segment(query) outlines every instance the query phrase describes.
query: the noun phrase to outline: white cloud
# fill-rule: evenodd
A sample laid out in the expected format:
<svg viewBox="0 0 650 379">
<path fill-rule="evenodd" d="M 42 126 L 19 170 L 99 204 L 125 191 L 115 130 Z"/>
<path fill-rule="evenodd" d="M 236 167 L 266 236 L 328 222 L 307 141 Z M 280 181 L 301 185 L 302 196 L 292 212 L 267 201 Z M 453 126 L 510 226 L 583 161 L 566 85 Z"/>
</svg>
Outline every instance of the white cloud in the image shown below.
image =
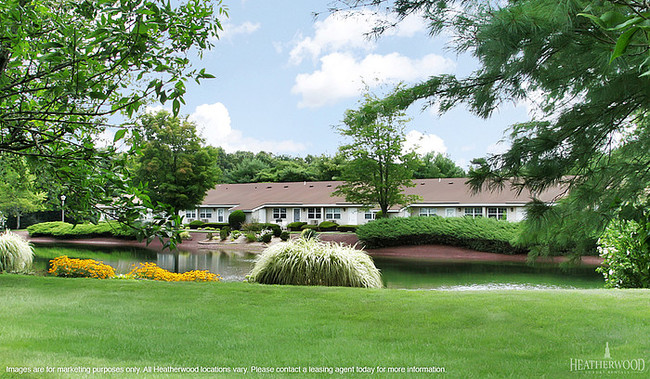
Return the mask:
<svg viewBox="0 0 650 379">
<path fill-rule="evenodd" d="M 306 58 L 316 59 L 322 55 L 330 52 L 357 49 L 372 51 L 376 46 L 375 42 L 368 38 L 367 33 L 371 32 L 374 27 L 383 22 L 394 23 L 395 19 L 383 17 L 376 13 L 367 10 L 355 11 L 340 12 L 329 15 L 325 20 L 314 22 L 314 33 L 313 37 L 298 36 L 294 47 L 290 52 L 290 63 L 299 64 Z M 393 35 L 403 37 L 411 37 L 417 33 L 426 30 L 426 26 L 421 17 L 412 16 L 407 18 L 396 27 L 387 30 L 383 36 Z"/>
<path fill-rule="evenodd" d="M 291 91 L 302 96 L 299 107 L 306 107 L 315 108 L 334 103 L 343 98 L 355 97 L 360 94 L 365 84 L 375 86 L 387 83 L 396 84 L 401 81 L 411 81 L 424 79 L 430 76 L 454 70 L 455 63 L 449 59 L 433 54 L 427 55 L 420 59 L 414 59 L 395 53 L 385 55 L 371 54 L 360 60 L 356 60 L 351 53 L 332 53 L 321 58 L 321 68 L 313 73 L 297 75 L 295 84 Z"/>
<path fill-rule="evenodd" d="M 305 151 L 307 147 L 303 144 L 292 140 L 272 141 L 263 141 L 250 137 L 245 137 L 241 131 L 232 128 L 230 115 L 224 104 L 218 102 L 213 104 L 204 104 L 197 106 L 194 112 L 190 115 L 189 119 L 197 124 L 198 128 L 207 144 L 215 146 L 221 146 L 227 152 L 234 152 L 238 150 L 243 150 L 256 152 L 263 151 L 278 153 L 295 153 Z"/>
<path fill-rule="evenodd" d="M 246 21 L 238 25 L 234 25 L 228 22 L 223 24 L 223 30 L 219 32 L 219 36 L 221 40 L 227 39 L 231 39 L 237 35 L 249 35 L 255 32 L 261 28 L 261 23 L 255 23 L 248 21 Z"/>
<path fill-rule="evenodd" d="M 511 145 L 509 142 L 501 141 L 496 142 L 490 145 L 486 148 L 486 153 L 489 155 L 498 155 L 502 154 L 506 152 L 510 149 Z"/>
<path fill-rule="evenodd" d="M 430 152 L 445 154 L 447 149 L 443 139 L 434 134 L 425 134 L 418 131 L 414 130 L 407 133 L 404 148 L 407 151 L 413 150 L 420 155 L 424 155 Z"/>
</svg>

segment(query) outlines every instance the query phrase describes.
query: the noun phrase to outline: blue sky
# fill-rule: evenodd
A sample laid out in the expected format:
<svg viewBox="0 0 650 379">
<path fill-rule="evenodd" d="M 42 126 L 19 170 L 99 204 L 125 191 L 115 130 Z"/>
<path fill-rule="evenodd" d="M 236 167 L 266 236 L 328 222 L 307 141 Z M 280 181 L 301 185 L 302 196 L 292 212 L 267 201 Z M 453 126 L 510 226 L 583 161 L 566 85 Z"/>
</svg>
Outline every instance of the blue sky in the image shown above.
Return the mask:
<svg viewBox="0 0 650 379">
<path fill-rule="evenodd" d="M 444 49 L 445 37 L 430 38 L 422 21 L 417 18 L 408 19 L 398 28 L 375 40 L 369 40 L 364 35 L 377 19 L 371 13 L 360 11 L 347 17 L 329 15 L 327 11 L 330 0 L 299 1 L 295 0 L 231 0 L 227 5 L 230 17 L 223 20 L 224 31 L 212 50 L 205 53 L 202 60 L 195 59 L 194 64 L 215 75 L 216 79 L 206 80 L 200 86 L 188 83 L 185 106 L 180 110 L 197 123 L 208 145 L 221 146 L 230 153 L 237 150 L 262 151 L 299 156 L 310 154 L 334 154 L 342 140 L 333 128 L 341 123 L 345 110 L 357 107 L 365 84 L 379 95 L 399 82 L 416 83 L 439 73 L 467 74 L 474 69 L 476 62 L 469 56 L 459 56 Z M 527 108 L 524 104 L 503 106 L 490 120 L 482 120 L 459 108 L 439 117 L 433 109 L 422 110 L 421 104 L 417 104 L 407 111 L 412 120 L 408 125 L 408 142 L 419 144 L 419 152 L 434 151 L 445 153 L 465 168 L 470 159 L 503 149 L 498 144 L 508 126 L 528 119 Z M 314 20 L 313 12 L 323 12 L 321 16 Z"/>
</svg>

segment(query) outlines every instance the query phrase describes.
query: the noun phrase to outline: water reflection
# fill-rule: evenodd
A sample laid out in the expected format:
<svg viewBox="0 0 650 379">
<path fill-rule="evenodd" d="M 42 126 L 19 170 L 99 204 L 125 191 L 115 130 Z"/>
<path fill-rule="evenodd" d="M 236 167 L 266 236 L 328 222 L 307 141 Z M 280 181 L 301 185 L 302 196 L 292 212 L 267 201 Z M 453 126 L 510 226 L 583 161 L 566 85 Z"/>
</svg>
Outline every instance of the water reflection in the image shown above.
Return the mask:
<svg viewBox="0 0 650 379">
<path fill-rule="evenodd" d="M 157 265 L 169 271 L 181 273 L 193 270 L 208 270 L 213 273 L 218 273 L 226 281 L 242 281 L 250 271 L 254 264 L 255 254 L 248 252 L 219 250 L 221 251 L 211 251 L 199 254 L 181 251 L 177 254 L 167 252 L 167 253 L 157 253 Z"/>
</svg>

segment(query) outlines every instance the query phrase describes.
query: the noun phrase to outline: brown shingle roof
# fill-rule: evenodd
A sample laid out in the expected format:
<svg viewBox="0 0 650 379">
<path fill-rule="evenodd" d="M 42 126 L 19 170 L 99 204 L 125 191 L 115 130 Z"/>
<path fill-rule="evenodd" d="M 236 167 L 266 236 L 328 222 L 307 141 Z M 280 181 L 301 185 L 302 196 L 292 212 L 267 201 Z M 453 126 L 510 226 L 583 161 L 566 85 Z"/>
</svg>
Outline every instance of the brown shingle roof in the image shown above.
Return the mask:
<svg viewBox="0 0 650 379">
<path fill-rule="evenodd" d="M 334 197 L 330 195 L 342 181 L 327 181 L 323 182 L 256 183 L 234 184 L 221 184 L 208 192 L 202 204 L 206 206 L 225 206 L 248 211 L 264 206 L 279 205 L 287 206 L 296 205 L 300 206 L 351 205 L 341 197 Z M 414 180 L 415 187 L 406 189 L 405 193 L 420 195 L 422 200 L 413 205 L 458 204 L 471 205 L 524 204 L 530 201 L 532 197 L 528 191 L 523 191 L 518 197 L 516 191 L 506 187 L 503 191 L 497 192 L 484 191 L 473 195 L 466 184 L 467 178 L 453 178 L 451 179 L 422 179 Z M 541 200 L 547 202 L 552 202 L 562 195 L 561 188 L 546 191 L 537 197 Z"/>
</svg>

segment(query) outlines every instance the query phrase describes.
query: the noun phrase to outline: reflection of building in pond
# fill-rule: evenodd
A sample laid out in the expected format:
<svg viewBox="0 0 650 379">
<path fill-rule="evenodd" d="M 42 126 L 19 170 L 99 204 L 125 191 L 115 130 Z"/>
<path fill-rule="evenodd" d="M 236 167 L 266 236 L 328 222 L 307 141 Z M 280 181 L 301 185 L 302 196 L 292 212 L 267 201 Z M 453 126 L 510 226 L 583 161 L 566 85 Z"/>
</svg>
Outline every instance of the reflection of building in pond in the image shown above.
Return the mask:
<svg viewBox="0 0 650 379">
<path fill-rule="evenodd" d="M 261 183 L 221 184 L 208 192 L 203 202 L 196 209 L 180 211 L 186 223 L 197 219 L 206 222 L 228 222 L 228 215 L 236 210 L 242 210 L 246 215 L 246 222 L 271 222 L 283 225 L 296 221 L 317 224 L 323 221 L 333 221 L 341 225 L 359 225 L 375 218 L 378 208 L 366 210 L 362 205 L 347 202 L 341 197 L 332 196 L 332 192 L 343 182 L 337 181 L 321 182 Z M 484 191 L 473 194 L 466 184 L 467 178 L 454 178 L 450 179 L 422 179 L 414 180 L 415 187 L 404 189 L 406 194 L 420 196 L 421 200 L 404 208 L 395 206 L 389 210 L 389 217 L 428 216 L 455 217 L 463 216 L 474 217 L 486 217 L 512 221 L 521 221 L 525 216 L 525 206 L 533 198 L 529 192 L 524 190 L 520 193 L 506 184 L 503 190 L 498 192 Z M 559 187 L 550 189 L 536 196 L 540 200 L 552 204 L 564 193 Z"/>
<path fill-rule="evenodd" d="M 157 265 L 162 268 L 171 272 L 176 272 L 181 273 L 194 270 L 208 270 L 213 273 L 219 273 L 225 281 L 235 277 L 239 280 L 249 273 L 252 268 L 253 257 L 253 253 L 214 251 L 210 252 L 200 253 L 179 252 L 179 253 L 164 252 L 157 255 Z"/>
</svg>

